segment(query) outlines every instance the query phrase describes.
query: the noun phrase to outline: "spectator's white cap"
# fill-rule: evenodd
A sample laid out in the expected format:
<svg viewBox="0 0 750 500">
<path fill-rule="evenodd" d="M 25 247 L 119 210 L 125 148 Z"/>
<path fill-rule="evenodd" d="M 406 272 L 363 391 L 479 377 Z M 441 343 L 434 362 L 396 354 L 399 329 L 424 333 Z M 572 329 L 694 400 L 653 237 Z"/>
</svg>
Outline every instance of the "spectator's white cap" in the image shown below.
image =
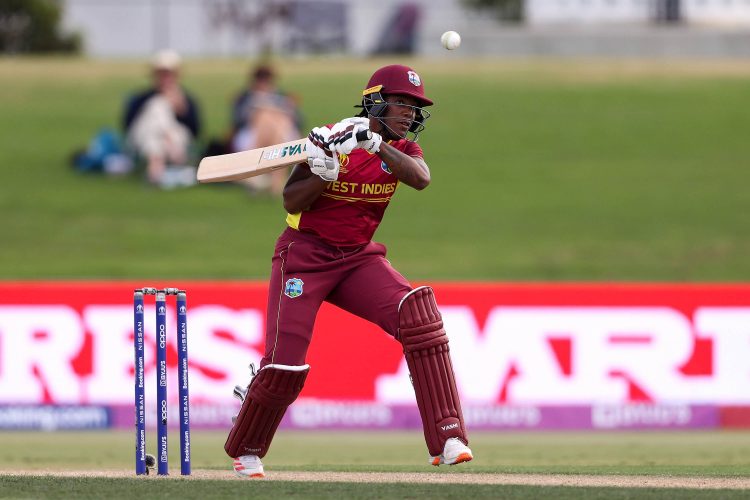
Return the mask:
<svg viewBox="0 0 750 500">
<path fill-rule="evenodd" d="M 181 57 L 176 51 L 169 49 L 165 49 L 154 54 L 151 64 L 153 69 L 158 70 L 163 70 L 174 71 L 180 68 L 181 61 Z"/>
</svg>

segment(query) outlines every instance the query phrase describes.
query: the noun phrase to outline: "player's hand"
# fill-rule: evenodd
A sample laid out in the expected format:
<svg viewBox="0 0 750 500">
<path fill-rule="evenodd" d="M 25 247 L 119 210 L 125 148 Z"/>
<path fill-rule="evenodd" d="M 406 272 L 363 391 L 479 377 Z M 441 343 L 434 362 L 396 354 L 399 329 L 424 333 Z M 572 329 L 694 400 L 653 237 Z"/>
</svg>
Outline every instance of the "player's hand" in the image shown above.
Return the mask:
<svg viewBox="0 0 750 500">
<path fill-rule="evenodd" d="M 306 144 L 307 159 L 311 172 L 324 180 L 329 182 L 337 180 L 340 167 L 336 153 L 332 153 L 327 147 L 329 141 L 331 136 L 331 130 L 326 127 L 316 127 L 309 133 Z"/>
<path fill-rule="evenodd" d="M 342 119 L 340 123 L 348 123 L 354 125 L 359 125 L 365 128 L 369 128 L 369 118 L 358 116 L 353 117 Z"/>
<path fill-rule="evenodd" d="M 380 145 L 382 142 L 382 135 L 371 131 L 371 137 L 366 140 L 359 140 L 356 147 L 364 149 L 371 153 L 375 153 L 379 151 Z M 359 130 L 357 131 L 365 130 L 369 130 L 370 122 L 369 118 L 363 117 L 353 117 L 342 120 L 342 122 L 346 122 L 356 126 Z"/>
<path fill-rule="evenodd" d="M 370 154 L 379 152 L 382 141 L 382 136 L 379 134 L 374 132 L 370 132 L 370 136 L 368 139 L 359 141 L 358 143 L 358 147 L 367 150 Z"/>
<path fill-rule="evenodd" d="M 308 164 L 312 173 L 318 176 L 325 181 L 329 182 L 336 181 L 339 173 L 340 165 L 336 154 L 330 156 L 325 153 L 321 155 L 317 154 L 312 156 L 308 156 Z"/>
<path fill-rule="evenodd" d="M 369 131 L 369 119 L 361 117 L 354 117 L 345 119 L 337 123 L 332 127 L 329 145 L 329 150 L 342 154 L 350 154 L 355 148 L 362 148 L 371 153 L 378 153 L 383 138 L 377 133 L 368 132 L 369 138 L 365 140 L 358 140 L 357 134 L 363 135 L 360 133 Z"/>
</svg>

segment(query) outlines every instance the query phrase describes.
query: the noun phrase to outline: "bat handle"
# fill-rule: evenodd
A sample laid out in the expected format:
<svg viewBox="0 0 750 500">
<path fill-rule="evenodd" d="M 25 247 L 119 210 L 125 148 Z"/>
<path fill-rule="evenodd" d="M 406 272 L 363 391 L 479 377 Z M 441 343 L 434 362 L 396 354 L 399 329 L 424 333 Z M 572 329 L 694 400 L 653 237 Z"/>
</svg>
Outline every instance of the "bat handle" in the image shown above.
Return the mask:
<svg viewBox="0 0 750 500">
<path fill-rule="evenodd" d="M 372 132 L 368 129 L 364 130 L 362 130 L 358 132 L 355 136 L 358 142 L 368 140 L 372 138 Z"/>
</svg>

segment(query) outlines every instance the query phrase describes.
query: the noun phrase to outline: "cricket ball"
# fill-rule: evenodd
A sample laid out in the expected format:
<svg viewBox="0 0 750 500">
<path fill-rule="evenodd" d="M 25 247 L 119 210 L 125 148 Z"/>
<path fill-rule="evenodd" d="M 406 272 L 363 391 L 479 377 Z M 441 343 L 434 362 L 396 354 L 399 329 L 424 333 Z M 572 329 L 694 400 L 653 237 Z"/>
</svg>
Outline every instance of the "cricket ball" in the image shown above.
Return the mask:
<svg viewBox="0 0 750 500">
<path fill-rule="evenodd" d="M 443 47 L 448 50 L 453 50 L 459 47 L 461 43 L 461 38 L 459 34 L 455 31 L 447 31 L 443 33 L 440 40 Z"/>
</svg>

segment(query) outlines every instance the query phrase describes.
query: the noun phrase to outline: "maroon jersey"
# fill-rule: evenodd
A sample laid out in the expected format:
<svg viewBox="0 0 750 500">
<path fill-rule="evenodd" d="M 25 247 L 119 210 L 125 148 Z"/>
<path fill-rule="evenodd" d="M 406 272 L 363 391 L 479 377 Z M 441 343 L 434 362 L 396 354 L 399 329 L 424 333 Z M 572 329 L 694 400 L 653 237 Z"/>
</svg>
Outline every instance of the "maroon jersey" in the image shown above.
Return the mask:
<svg viewBox="0 0 750 500">
<path fill-rule="evenodd" d="M 289 214 L 286 219 L 289 226 L 300 231 L 315 234 L 331 245 L 339 247 L 349 247 L 365 245 L 371 240 L 398 185 L 398 180 L 379 156 L 357 148 L 349 156 L 339 155 L 340 169 L 337 181 L 329 183 L 319 198 L 306 210 L 297 214 Z M 423 158 L 422 148 L 416 143 L 402 139 L 389 144 L 409 156 Z"/>
</svg>

